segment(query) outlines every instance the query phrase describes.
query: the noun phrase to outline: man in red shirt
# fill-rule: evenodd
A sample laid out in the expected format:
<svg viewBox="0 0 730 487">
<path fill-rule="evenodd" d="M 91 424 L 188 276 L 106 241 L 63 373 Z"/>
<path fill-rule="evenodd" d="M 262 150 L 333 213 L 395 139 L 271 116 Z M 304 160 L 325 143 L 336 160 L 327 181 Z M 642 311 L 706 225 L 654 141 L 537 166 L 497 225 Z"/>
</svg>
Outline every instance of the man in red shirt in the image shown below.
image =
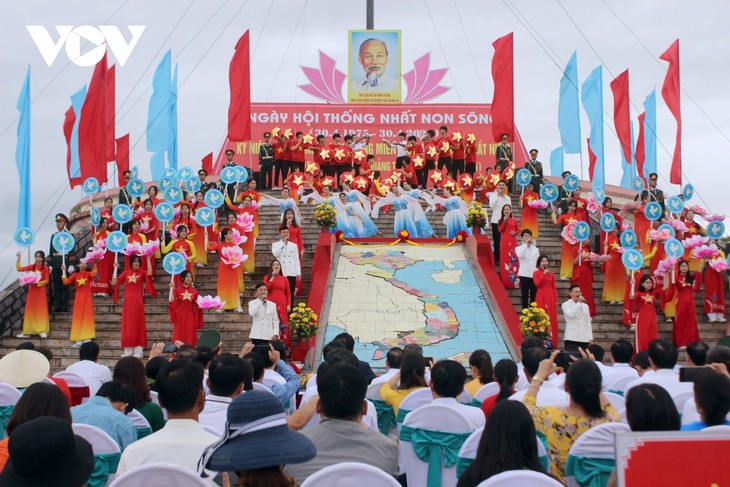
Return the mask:
<svg viewBox="0 0 730 487">
<path fill-rule="evenodd" d="M 418 175 L 416 169 L 413 162 L 408 156 L 405 156 L 403 160 L 404 165 L 403 172 L 405 181 L 409 182 L 411 186 L 415 188 L 419 184 Z"/>
<path fill-rule="evenodd" d="M 290 141 L 289 150 L 291 159 L 290 164 L 290 169 L 292 173 L 297 171 L 302 172 L 304 171 L 305 156 L 303 143 L 302 142 L 303 133 L 300 131 L 296 131 L 295 140 Z"/>
<path fill-rule="evenodd" d="M 342 142 L 342 137 L 338 132 L 333 135 L 333 144 L 331 144 L 332 155 L 334 163 L 334 167 L 336 176 L 336 181 L 339 182 L 341 174 L 351 169 L 349 153 L 350 148 Z M 350 169 L 347 169 L 348 165 Z"/>
<path fill-rule="evenodd" d="M 463 137 L 457 142 L 453 141 L 451 142 L 452 156 L 452 165 L 454 176 L 457 177 L 462 173 L 469 172 L 465 170 L 465 165 L 466 153 L 465 149 L 466 145 Z"/>
<path fill-rule="evenodd" d="M 423 152 L 426 160 L 425 167 L 425 172 L 426 176 L 425 181 L 428 182 L 427 178 L 428 174 L 431 170 L 436 169 L 436 162 L 439 157 L 438 148 L 436 144 L 434 130 L 430 129 L 426 131 L 426 135 L 423 144 Z M 423 189 L 427 188 L 424 184 Z"/>
<path fill-rule="evenodd" d="M 469 145 L 465 144 L 464 147 L 466 148 L 465 155 L 465 171 L 473 177 L 476 171 L 477 163 L 477 149 L 476 144 L 471 144 Z"/>
<path fill-rule="evenodd" d="M 368 154 L 366 160 L 366 161 L 361 162 L 357 170 L 357 175 L 365 177 L 369 177 L 370 174 L 373 173 L 373 169 L 371 167 L 370 163 L 374 160 L 375 156 L 371 154 Z"/>
<path fill-rule="evenodd" d="M 452 173 L 452 164 L 451 149 L 448 134 L 448 128 L 442 125 L 439 129 L 439 136 L 435 142 L 439 154 L 438 165 L 438 169 L 441 170 L 446 166 L 446 172 L 452 176 L 457 176 Z"/>
<path fill-rule="evenodd" d="M 413 161 L 418 157 L 418 161 L 423 161 L 420 167 L 414 164 L 418 181 L 418 185 L 425 190 L 427 181 L 428 171 L 425 166 L 425 159 L 423 153 L 423 144 L 419 142 L 416 136 L 412 135 L 407 138 L 407 153 L 410 160 Z"/>
<path fill-rule="evenodd" d="M 282 178 L 280 180 L 280 175 L 284 167 L 286 154 L 286 143 L 283 136 L 279 136 L 273 141 L 272 145 L 274 149 L 274 176 L 272 185 L 274 186 L 272 190 L 280 190 L 282 186 L 280 183 L 285 179 L 288 172 L 288 162 Z"/>
<path fill-rule="evenodd" d="M 325 139 L 324 135 L 318 134 L 316 138 L 317 142 L 311 149 L 313 153 L 313 161 L 320 165 L 320 168 L 326 176 L 334 176 L 335 172 L 332 160 L 332 154 L 331 147 L 325 143 Z"/>
</svg>

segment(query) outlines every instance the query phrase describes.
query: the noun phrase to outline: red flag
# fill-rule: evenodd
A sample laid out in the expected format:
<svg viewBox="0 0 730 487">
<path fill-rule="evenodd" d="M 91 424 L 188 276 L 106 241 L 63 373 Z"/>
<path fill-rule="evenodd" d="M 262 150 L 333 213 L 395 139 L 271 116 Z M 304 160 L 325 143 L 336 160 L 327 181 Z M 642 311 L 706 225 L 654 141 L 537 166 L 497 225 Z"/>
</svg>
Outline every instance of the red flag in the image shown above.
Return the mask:
<svg viewBox="0 0 730 487">
<path fill-rule="evenodd" d="M 66 110 L 63 126 L 63 131 L 67 146 L 66 165 L 69 182 L 72 189 L 76 186 L 83 184 L 83 177 L 71 178 L 71 137 L 74 125 L 76 120 L 76 116 L 72 106 L 71 105 L 67 111 Z"/>
<path fill-rule="evenodd" d="M 202 163 L 201 169 L 205 170 L 207 174 L 212 174 L 213 158 L 213 152 L 212 152 L 207 155 L 203 157 L 201 161 Z"/>
<path fill-rule="evenodd" d="M 625 160 L 631 163 L 631 146 L 632 142 L 631 137 L 629 95 L 629 74 L 627 69 L 613 80 L 610 84 L 614 99 L 614 124 L 617 135 L 624 154 Z"/>
<path fill-rule="evenodd" d="M 106 141 L 107 133 L 105 125 L 106 119 L 106 104 L 107 96 L 106 87 L 107 59 L 105 55 L 95 67 L 81 111 L 78 132 L 78 145 L 81 175 L 83 179 L 94 176 L 100 185 L 107 182 L 107 176 Z"/>
<path fill-rule="evenodd" d="M 675 118 L 677 125 L 676 138 L 675 145 L 670 172 L 670 183 L 681 185 L 682 181 L 681 167 L 682 163 L 681 158 L 681 138 L 682 128 L 680 102 L 680 76 L 679 53 L 679 42 L 678 38 L 659 58 L 669 63 L 667 73 L 662 88 L 661 94 L 667 106 Z"/>
<path fill-rule="evenodd" d="M 113 65 L 107 70 L 106 83 L 106 108 L 105 106 L 106 115 L 105 119 L 106 135 L 106 156 L 105 161 L 107 162 L 115 160 L 115 65 Z"/>
<path fill-rule="evenodd" d="M 645 161 L 645 147 L 644 143 L 645 135 L 644 123 L 646 112 L 642 112 L 638 117 L 639 131 L 636 143 L 635 156 L 637 167 L 637 174 L 643 179 L 646 186 L 646 179 L 644 175 L 644 170 L 643 166 Z"/>
<path fill-rule="evenodd" d="M 592 151 L 590 143 L 590 138 L 587 138 L 587 147 L 589 159 L 589 176 L 590 180 L 593 180 L 593 176 L 597 159 L 596 154 Z"/>
<path fill-rule="evenodd" d="M 117 171 L 118 183 L 118 187 L 123 187 L 127 184 L 124 178 L 124 172 L 129 170 L 129 133 L 115 140 L 116 142 L 116 147 L 115 156 Z"/>
<path fill-rule="evenodd" d="M 236 44 L 235 51 L 229 67 L 230 102 L 228 112 L 228 140 L 233 141 L 243 141 L 251 139 L 251 108 L 250 85 L 249 30 L 247 30 Z"/>
<path fill-rule="evenodd" d="M 514 80 L 513 57 L 513 32 L 496 40 L 493 44 L 495 51 L 492 62 L 492 76 L 494 84 L 494 92 L 491 106 L 492 132 L 495 141 L 499 141 L 502 133 L 508 133 L 510 142 L 515 140 L 514 119 Z"/>
</svg>

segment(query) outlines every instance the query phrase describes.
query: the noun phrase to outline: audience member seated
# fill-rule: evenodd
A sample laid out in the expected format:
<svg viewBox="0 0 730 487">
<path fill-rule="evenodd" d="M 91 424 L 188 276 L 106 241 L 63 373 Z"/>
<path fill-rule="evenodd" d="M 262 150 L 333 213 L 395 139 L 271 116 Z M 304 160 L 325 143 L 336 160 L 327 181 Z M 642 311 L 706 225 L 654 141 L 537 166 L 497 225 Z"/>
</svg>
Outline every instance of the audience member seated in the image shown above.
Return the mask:
<svg viewBox="0 0 730 487">
<path fill-rule="evenodd" d="M 218 472 L 235 472 L 239 480 L 234 485 L 239 487 L 262 486 L 296 487 L 296 482 L 282 471 L 284 465 L 290 466 L 314 459 L 317 452 L 312 442 L 303 435 L 290 430 L 284 419 L 284 410 L 282 404 L 272 395 L 264 391 L 251 391 L 235 398 L 228 407 L 227 420 L 229 427 L 223 439 L 207 448 L 200 459 L 199 472 L 204 468 Z"/>
<path fill-rule="evenodd" d="M 323 361 L 327 361 L 327 357 L 330 352 L 336 350 L 336 349 L 347 350 L 344 344 L 340 341 L 333 340 L 324 346 L 322 350 L 321 356 Z M 306 383 L 306 390 L 302 400 L 303 403 L 305 398 L 306 398 L 310 388 L 316 389 L 316 372 L 309 377 Z M 359 365 L 359 359 L 358 362 Z"/>
<path fill-rule="evenodd" d="M 346 333 L 341 333 L 334 338 L 334 340 L 342 342 L 347 350 L 354 353 L 354 347 L 355 343 L 354 339 L 350 334 Z M 371 367 L 368 363 L 363 361 L 359 361 L 360 365 L 360 369 L 365 376 L 369 385 L 376 377 Z"/>
<path fill-rule="evenodd" d="M 570 397 L 569 406 L 561 408 L 550 406 L 542 407 L 536 406 L 536 396 L 549 375 L 557 370 L 554 360 L 559 352 L 555 351 L 550 357 L 541 361 L 537 371 L 534 375 L 523 400 L 533 417 L 537 433 L 546 439 L 551 465 L 551 473 L 560 480 L 564 482 L 566 462 L 569 450 L 578 438 L 590 428 L 600 424 L 620 420 L 619 415 L 602 392 L 602 379 L 600 371 L 588 351 L 588 358 L 577 361 L 571 366 L 566 375 L 565 388 Z"/>
<path fill-rule="evenodd" d="M 490 414 L 498 402 L 511 397 L 515 392 L 515 386 L 517 382 L 517 365 L 510 359 L 503 359 L 498 361 L 494 368 L 494 378 L 500 387 L 499 392 L 495 395 L 489 397 L 482 402 L 481 407 L 487 421 Z"/>
<path fill-rule="evenodd" d="M 704 366 L 706 363 L 706 357 L 709 350 L 709 347 L 705 342 L 696 341 L 690 343 L 687 347 L 686 351 L 687 359 L 687 366 Z"/>
<path fill-rule="evenodd" d="M 384 384 L 380 390 L 382 400 L 392 407 L 396 418 L 401 403 L 406 396 L 415 390 L 422 388 L 428 387 L 425 378 L 425 359 L 419 352 L 409 352 L 403 355 L 399 372 L 395 374 Z"/>
<path fill-rule="evenodd" d="M 706 360 L 706 364 L 724 364 L 726 369 L 726 370 L 730 370 L 730 347 L 722 346 L 716 346 L 707 353 Z"/>
<path fill-rule="evenodd" d="M 557 388 L 551 381 L 547 380 L 542 383 L 537 394 L 537 406 L 542 407 L 546 406 L 565 407 L 569 405 L 569 396 L 564 390 Z M 524 376 L 532 383 L 533 377 L 537 372 L 541 362 L 551 356 L 544 346 L 535 346 L 523 352 L 522 357 L 522 361 Z M 509 398 L 510 400 L 521 401 L 527 392 L 527 389 L 518 391 Z"/>
<path fill-rule="evenodd" d="M 86 403 L 73 407 L 71 411 L 73 422 L 90 425 L 100 428 L 116 441 L 122 451 L 137 439 L 137 434 L 133 423 L 126 415 L 134 409 L 135 401 L 134 391 L 128 385 L 115 381 L 111 381 L 102 385 L 95 396 L 89 399 Z"/>
<path fill-rule="evenodd" d="M 471 373 L 473 379 L 465 384 L 465 388 L 473 398 L 479 389 L 484 385 L 494 381 L 494 372 L 491 357 L 486 350 L 479 349 L 472 352 L 469 358 L 469 362 Z"/>
<path fill-rule="evenodd" d="M 66 380 L 62 378 L 53 377 L 50 372 L 50 367 L 52 367 L 53 361 L 53 356 L 52 351 L 48 348 L 44 346 L 38 346 L 34 350 L 44 356 L 49 362 L 49 373 L 47 377 L 60 388 L 67 400 L 70 406 L 81 402 L 81 398 L 78 396 L 78 402 L 74 403 L 73 397 L 68 384 Z"/>
<path fill-rule="evenodd" d="M 672 399 L 664 388 L 656 384 L 647 383 L 634 386 L 626 396 L 626 419 L 632 431 L 676 431 L 680 429 L 680 416 Z"/>
<path fill-rule="evenodd" d="M 100 351 L 99 346 L 96 342 L 90 341 L 82 344 L 79 349 L 79 361 L 67 367 L 66 371 L 75 373 L 84 379 L 89 386 L 91 397 L 95 396 L 101 385 L 112 380 L 112 375 L 110 369 L 103 365 L 97 363 Z"/>
<path fill-rule="evenodd" d="M 611 367 L 604 364 L 605 351 L 604 348 L 597 344 L 591 343 L 586 349 L 592 354 L 595 359 L 595 364 L 599 369 L 601 373 L 603 380 L 603 388 L 605 391 L 610 383 L 607 378 L 612 372 Z"/>
<path fill-rule="evenodd" d="M 151 391 L 156 392 L 156 385 L 155 381 L 160 370 L 170 361 L 166 358 L 161 356 L 157 356 L 148 360 L 145 366 L 145 372 L 147 380 L 148 385 Z"/>
<path fill-rule="evenodd" d="M 150 390 L 146 380 L 145 367 L 141 360 L 132 356 L 128 356 L 120 359 L 114 368 L 113 375 L 113 380 L 127 385 L 135 392 L 135 408 L 139 413 L 143 415 L 150 425 L 153 432 L 159 431 L 165 424 L 161 407 L 151 401 Z"/>
<path fill-rule="evenodd" d="M 693 423 L 683 425 L 681 430 L 694 431 L 701 430 L 707 427 L 721 425 L 730 425 L 730 421 L 725 418 L 730 410 L 730 375 L 727 374 L 727 369 L 722 369 L 723 373 L 712 369 L 707 369 L 699 372 L 694 382 L 694 398 L 697 410 L 700 416 L 701 420 Z"/>
<path fill-rule="evenodd" d="M 610 388 L 611 383 L 622 377 L 629 376 L 634 378 L 638 378 L 638 372 L 631 365 L 631 361 L 633 357 L 634 349 L 633 344 L 624 339 L 619 339 L 610 346 L 610 353 L 613 364 L 611 367 L 605 369 L 606 376 L 604 376 L 604 382 L 608 383 Z"/>
<path fill-rule="evenodd" d="M 537 448 L 535 425 L 528 410 L 522 403 L 514 401 L 502 401 L 495 406 L 487 420 L 477 451 L 476 457 L 470 466 L 459 479 L 456 487 L 475 487 L 485 480 L 500 473 L 511 470 L 533 470 L 547 475 L 539 460 Z M 496 364 L 495 371 L 499 366 L 501 361 Z M 516 369 L 514 362 L 510 361 Z"/>
<path fill-rule="evenodd" d="M 283 379 L 284 383 L 280 384 L 271 382 L 267 385 L 272 392 L 283 404 L 290 400 L 297 392 L 301 384 L 299 377 L 289 365 L 284 362 L 281 358 L 280 352 L 275 349 L 272 343 L 257 345 L 253 347 L 253 353 L 257 353 L 263 360 L 264 364 L 264 369 L 260 376 L 256 376 L 256 368 L 254 367 L 254 382 L 263 383 L 266 376 L 267 371 L 278 373 Z"/>
<path fill-rule="evenodd" d="M 68 402 L 66 398 L 58 387 L 53 384 L 39 382 L 31 385 L 25 390 L 15 406 L 6 426 L 7 437 L 0 441 L 0 470 L 2 470 L 9 458 L 8 447 L 9 438 L 17 427 L 25 423 L 40 417 L 49 416 L 62 419 L 71 424 L 72 420 Z"/>
<path fill-rule="evenodd" d="M 537 338 L 528 336 L 524 338 L 518 350 L 518 355 L 521 360 L 527 350 L 531 348 L 538 347 L 544 348 L 545 346 L 543 341 Z M 516 387 L 516 391 L 526 390 L 529 385 L 530 379 L 528 379 L 523 371 L 524 369 L 522 362 L 517 363 L 518 371 L 518 381 Z"/>
<path fill-rule="evenodd" d="M 199 417 L 200 424 L 209 432 L 221 437 L 225 432 L 226 414 L 230 403 L 244 391 L 246 386 L 249 390 L 253 388 L 252 384 L 253 370 L 251 364 L 236 355 L 230 354 L 222 354 L 210 363 L 209 372 L 207 382 L 210 392 L 205 398 L 205 406 Z"/>
<path fill-rule="evenodd" d="M 677 362 L 678 354 L 677 348 L 670 342 L 664 339 L 657 339 L 650 342 L 648 350 L 650 364 L 654 373 L 650 375 L 644 375 L 628 384 L 625 390 L 626 395 L 634 387 L 643 383 L 652 383 L 657 384 L 665 388 L 671 397 L 674 399 L 680 394 L 692 390 L 691 383 L 684 383 L 679 381 L 679 376 L 673 370 Z M 684 404 L 677 404 L 675 400 L 679 411 Z"/>
<path fill-rule="evenodd" d="M 218 437 L 206 431 L 198 422 L 199 416 L 205 405 L 205 398 L 202 388 L 203 371 L 200 365 L 192 361 L 183 359 L 175 359 L 167 364 L 158 374 L 157 383 L 160 404 L 168 411 L 168 421 L 162 429 L 135 442 L 124 450 L 120 459 L 117 476 L 139 465 L 158 462 L 168 462 L 195 470 L 203 450 L 208 446 L 218 441 Z"/>
<path fill-rule="evenodd" d="M 655 373 L 651 366 L 649 359 L 648 351 L 644 350 L 637 353 L 634 358 L 634 362 L 633 366 L 637 373 L 639 377 L 649 376 Z"/>
<path fill-rule="evenodd" d="M 363 373 L 353 366 L 345 363 L 331 365 L 326 362 L 319 366 L 317 377 L 317 385 L 319 396 L 317 411 L 323 418 L 319 425 L 303 430 L 302 434 L 313 442 L 317 451 L 316 457 L 311 461 L 297 465 L 287 465 L 285 471 L 301 484 L 307 477 L 325 467 L 339 463 L 351 461 L 364 463 L 379 468 L 389 474 L 394 475 L 398 473 L 398 447 L 395 442 L 382 434 L 367 430 L 361 427 L 360 422 L 368 407 L 365 398 L 368 383 Z"/>
<path fill-rule="evenodd" d="M 457 400 L 464 390 L 464 385 L 467 377 L 463 365 L 453 360 L 439 360 L 433 367 L 431 371 L 431 379 L 430 386 L 434 399 L 430 404 L 417 409 L 430 407 L 430 405 L 440 405 L 448 407 L 457 411 L 466 419 L 474 430 L 484 426 L 485 422 L 485 417 L 480 409 L 472 406 L 459 403 Z"/>
<path fill-rule="evenodd" d="M 370 384 L 380 383 L 384 383 L 388 381 L 397 373 L 398 373 L 401 365 L 401 361 L 404 354 L 403 350 L 399 347 L 393 347 L 386 353 L 386 361 L 387 371 L 383 374 L 375 378 Z"/>
</svg>

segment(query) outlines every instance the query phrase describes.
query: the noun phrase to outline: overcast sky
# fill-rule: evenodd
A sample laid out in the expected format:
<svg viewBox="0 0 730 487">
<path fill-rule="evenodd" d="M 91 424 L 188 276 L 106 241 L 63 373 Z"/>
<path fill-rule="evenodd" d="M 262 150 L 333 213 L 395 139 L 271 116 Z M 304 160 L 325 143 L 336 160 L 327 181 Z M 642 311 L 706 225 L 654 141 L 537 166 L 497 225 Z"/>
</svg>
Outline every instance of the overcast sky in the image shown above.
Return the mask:
<svg viewBox="0 0 730 487">
<path fill-rule="evenodd" d="M 178 99 L 180 165 L 198 166 L 201 156 L 218 149 L 225 134 L 228 98 L 227 69 L 236 41 L 247 28 L 251 30 L 252 101 L 319 103 L 296 86 L 307 82 L 298 66 L 318 66 L 318 49 L 334 58 L 343 72 L 347 65 L 347 29 L 365 29 L 365 0 L 197 0 L 104 0 L 17 0 L 0 2 L 0 73 L 0 158 L 8 189 L 0 194 L 2 209 L 0 283 L 7 275 L 17 248 L 10 242 L 16 221 L 18 189 L 14 157 L 17 117 L 15 106 L 27 65 L 32 69 L 32 205 L 34 229 L 42 227 L 36 247 L 46 249 L 52 220 L 48 215 L 70 209 L 80 198 L 80 190 L 68 191 L 65 167 L 66 148 L 61 125 L 72 94 L 89 81 L 93 69 L 70 64 L 63 49 L 52 66 L 48 67 L 24 26 L 44 25 L 56 40 L 54 25 L 116 25 L 129 40 L 127 25 L 147 26 L 124 67 L 117 66 L 117 136 L 131 133 L 131 160 L 148 176 L 149 157 L 144 137 L 152 74 L 165 51 L 172 47 L 173 62 L 178 62 L 180 85 Z M 580 83 L 596 65 L 604 63 L 604 106 L 606 114 L 606 182 L 617 185 L 620 179 L 619 148 L 613 130 L 610 80 L 629 67 L 633 120 L 638 116 L 643 99 L 656 86 L 657 96 L 659 173 L 668 174 L 676 124 L 659 95 L 667 64 L 656 59 L 676 38 L 680 38 L 684 173 L 712 211 L 726 213 L 729 176 L 722 164 L 730 147 L 730 98 L 727 94 L 730 69 L 730 10 L 723 1 L 623 0 L 384 1 L 375 0 L 375 29 L 402 29 L 402 71 L 410 71 L 413 60 L 431 51 L 431 68 L 451 68 L 442 84 L 453 88 L 435 102 L 452 103 L 490 103 L 492 95 L 491 71 L 492 41 L 507 33 L 515 32 L 515 121 L 527 146 L 539 148 L 546 164 L 549 151 L 560 144 L 557 122 L 558 87 L 563 66 L 577 48 Z M 567 169 L 579 171 L 577 155 L 566 159 Z M 670 195 L 677 192 L 665 178 L 659 183 Z M 587 137 L 589 126 L 583 113 L 583 137 Z"/>
</svg>

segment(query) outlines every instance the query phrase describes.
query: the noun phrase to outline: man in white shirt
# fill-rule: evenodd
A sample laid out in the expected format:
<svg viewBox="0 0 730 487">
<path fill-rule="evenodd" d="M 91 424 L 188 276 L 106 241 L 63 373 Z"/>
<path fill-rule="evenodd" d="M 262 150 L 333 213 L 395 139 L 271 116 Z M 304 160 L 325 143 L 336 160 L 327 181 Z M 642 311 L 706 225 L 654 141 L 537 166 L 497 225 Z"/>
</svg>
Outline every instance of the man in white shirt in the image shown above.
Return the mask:
<svg viewBox="0 0 730 487">
<path fill-rule="evenodd" d="M 386 383 L 395 375 L 400 372 L 400 364 L 403 354 L 403 350 L 399 347 L 393 347 L 386 353 L 386 363 L 388 370 L 383 374 L 372 380 L 371 384 L 382 383 Z"/>
<path fill-rule="evenodd" d="M 489 203 L 492 213 L 490 221 L 492 228 L 495 264 L 499 263 L 500 255 L 500 247 L 501 235 L 498 229 L 498 225 L 502 215 L 502 208 L 506 205 L 512 204 L 510 198 L 507 194 L 507 184 L 504 180 L 500 180 L 497 184 L 496 191 L 489 194 Z"/>
<path fill-rule="evenodd" d="M 182 466 L 195 472 L 202 453 L 205 448 L 220 438 L 208 432 L 198 422 L 200 413 L 205 408 L 205 399 L 202 388 L 203 370 L 198 363 L 184 359 L 175 359 L 163 367 L 159 373 L 156 382 L 160 406 L 167 409 L 168 420 L 165 426 L 160 430 L 135 442 L 126 448 L 122 454 L 117 471 L 118 476 L 137 466 L 150 463 L 165 462 Z"/>
<path fill-rule="evenodd" d="M 549 406 L 562 407 L 567 407 L 569 403 L 569 396 L 563 389 L 556 387 L 554 383 L 550 380 L 544 381 L 537 394 L 536 405 L 539 407 Z M 533 376 L 537 373 L 540 361 L 550 357 L 550 353 L 542 346 L 538 346 L 527 349 L 522 352 L 522 362 L 524 375 L 528 384 L 532 381 Z M 519 390 L 508 399 L 512 400 L 521 401 L 527 390 Z"/>
<path fill-rule="evenodd" d="M 678 358 L 678 352 L 676 347 L 670 342 L 664 339 L 656 339 L 651 342 L 648 349 L 649 361 L 654 373 L 649 375 L 646 374 L 628 384 L 625 390 L 625 396 L 629 394 L 630 389 L 640 384 L 651 383 L 659 385 L 665 389 L 674 400 L 680 394 L 689 391 L 691 393 L 693 384 L 689 382 L 679 382 L 679 376 L 673 370 Z M 680 404 L 676 401 L 674 402 L 680 412 L 684 404 Z"/>
<path fill-rule="evenodd" d="M 84 379 L 90 390 L 90 397 L 94 397 L 98 391 L 101 385 L 112 380 L 112 375 L 110 369 L 103 365 L 97 363 L 100 349 L 98 344 L 94 341 L 90 341 L 82 344 L 79 350 L 80 361 L 73 364 L 67 367 L 66 371 L 75 373 Z"/>
<path fill-rule="evenodd" d="M 399 141 L 390 141 L 383 138 L 383 142 L 391 149 L 395 147 L 396 151 L 396 155 L 395 166 L 396 169 L 403 169 L 405 165 L 404 164 L 405 159 L 408 155 L 407 148 L 407 135 L 405 132 L 401 132 L 397 135 L 399 136 Z"/>
<path fill-rule="evenodd" d="M 537 260 L 539 256 L 539 250 L 534 241 L 532 232 L 529 228 L 521 231 L 522 244 L 516 247 L 515 251 L 519 261 L 518 277 L 520 278 L 520 282 L 522 303 L 522 309 L 528 308 L 531 303 L 535 301 L 536 293 L 536 287 L 532 278 L 533 274 L 537 268 Z"/>
<path fill-rule="evenodd" d="M 631 365 L 631 361 L 633 357 L 633 344 L 624 339 L 619 339 L 611 345 L 610 352 L 613 364 L 612 366 L 607 368 L 607 377 L 604 375 L 604 383 L 607 383 L 609 389 L 613 389 L 612 384 L 620 378 L 629 377 L 636 379 L 639 377 L 638 372 Z"/>
<path fill-rule="evenodd" d="M 268 291 L 266 284 L 262 282 L 257 285 L 256 290 L 256 298 L 248 302 L 248 312 L 253 321 L 249 337 L 254 344 L 271 341 L 273 337 L 279 335 L 279 321 L 277 311 L 276 304 L 267 299 Z"/>
<path fill-rule="evenodd" d="M 294 294 L 296 285 L 296 281 L 301 275 L 301 271 L 300 256 L 298 248 L 296 244 L 290 241 L 289 231 L 285 224 L 279 230 L 281 240 L 277 241 L 272 244 L 272 253 L 281 264 L 281 274 L 289 280 L 292 306 L 294 305 Z"/>
<path fill-rule="evenodd" d="M 205 398 L 205 407 L 199 416 L 199 422 L 207 431 L 220 437 L 224 436 L 228 405 L 243 392 L 244 382 L 252 380 L 253 373 L 251 365 L 236 355 L 230 354 L 223 354 L 211 361 L 207 382 L 210 392 Z"/>
<path fill-rule="evenodd" d="M 585 350 L 593 339 L 590 312 L 585 300 L 578 285 L 572 284 L 569 289 L 569 293 L 570 299 L 561 304 L 566 323 L 564 334 L 564 346 L 566 349 L 570 348 L 575 350 L 579 347 Z"/>
</svg>

